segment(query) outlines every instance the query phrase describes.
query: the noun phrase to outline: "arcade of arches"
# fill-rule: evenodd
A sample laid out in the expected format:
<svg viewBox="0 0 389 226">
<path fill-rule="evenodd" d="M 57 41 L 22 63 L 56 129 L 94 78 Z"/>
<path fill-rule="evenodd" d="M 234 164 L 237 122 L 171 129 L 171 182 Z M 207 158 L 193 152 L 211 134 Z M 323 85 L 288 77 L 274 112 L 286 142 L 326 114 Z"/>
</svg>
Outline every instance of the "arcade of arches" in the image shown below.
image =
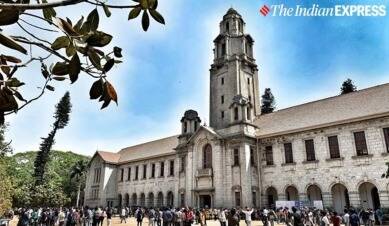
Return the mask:
<svg viewBox="0 0 389 226">
<path fill-rule="evenodd" d="M 328 202 L 325 200 L 323 200 L 323 194 L 321 188 L 317 185 L 309 185 L 304 193 L 299 193 L 297 188 L 292 185 L 286 187 L 284 191 L 280 196 L 276 188 L 272 186 L 267 188 L 265 191 L 265 204 L 269 207 L 274 207 L 277 200 L 302 201 L 312 202 L 316 200 L 322 200 L 325 206 L 332 207 L 336 212 L 342 213 L 344 209 L 350 207 L 350 199 L 349 192 L 348 188 L 344 185 L 340 183 L 337 183 L 331 186 L 331 190 L 328 195 Z M 371 208 L 375 209 L 380 207 L 380 200 L 379 193 L 377 187 L 373 184 L 369 182 L 363 182 L 358 186 L 357 195 L 355 195 L 355 199 L 359 199 L 360 205 L 365 208 Z"/>
<path fill-rule="evenodd" d="M 119 206 L 140 206 L 153 207 L 174 206 L 174 195 L 172 191 L 170 191 L 164 196 L 163 192 L 158 192 L 156 196 L 155 194 L 151 192 L 146 195 L 145 193 L 141 193 L 140 195 L 133 193 L 130 199 L 130 195 L 127 193 L 123 195 L 119 194 L 118 196 L 118 200 Z"/>
</svg>

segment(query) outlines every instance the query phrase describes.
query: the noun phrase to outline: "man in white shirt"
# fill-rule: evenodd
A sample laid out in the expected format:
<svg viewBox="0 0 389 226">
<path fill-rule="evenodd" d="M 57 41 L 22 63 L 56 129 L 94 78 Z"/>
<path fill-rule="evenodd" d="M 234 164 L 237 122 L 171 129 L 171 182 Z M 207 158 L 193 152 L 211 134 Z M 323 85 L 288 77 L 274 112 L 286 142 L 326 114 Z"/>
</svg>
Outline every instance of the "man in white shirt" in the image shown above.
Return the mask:
<svg viewBox="0 0 389 226">
<path fill-rule="evenodd" d="M 251 226 L 251 220 L 252 222 L 251 217 L 252 212 L 253 214 L 253 209 L 250 210 L 247 206 L 246 209 L 247 210 L 242 210 L 242 211 L 245 215 L 245 221 L 247 226 Z"/>
<path fill-rule="evenodd" d="M 350 216 L 348 212 L 348 210 L 343 211 L 345 212 L 344 216 L 343 217 L 343 221 L 345 225 L 346 226 L 350 226 L 350 221 L 349 220 Z"/>
</svg>

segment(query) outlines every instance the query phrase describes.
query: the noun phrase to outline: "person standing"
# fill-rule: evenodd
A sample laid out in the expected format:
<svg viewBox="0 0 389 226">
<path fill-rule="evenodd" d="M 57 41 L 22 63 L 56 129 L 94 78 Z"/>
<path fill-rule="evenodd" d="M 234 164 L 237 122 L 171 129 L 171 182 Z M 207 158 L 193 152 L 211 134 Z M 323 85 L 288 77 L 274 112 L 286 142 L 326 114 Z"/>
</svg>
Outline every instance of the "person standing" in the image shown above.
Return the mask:
<svg viewBox="0 0 389 226">
<path fill-rule="evenodd" d="M 355 210 L 352 210 L 351 213 L 349 220 L 350 226 L 359 226 L 360 224 L 360 219 L 358 215 Z"/>
<path fill-rule="evenodd" d="M 333 214 L 331 218 L 331 223 L 332 221 L 333 226 L 340 226 L 341 222 L 341 218 L 342 217 L 338 216 L 337 212 L 333 212 Z"/>
<path fill-rule="evenodd" d="M 270 226 L 274 226 L 274 221 L 275 221 L 277 217 L 276 212 L 272 209 L 270 209 L 268 213 L 268 217 L 270 224 Z"/>
<path fill-rule="evenodd" d="M 64 226 L 65 220 L 65 214 L 63 210 L 62 211 L 62 207 L 59 211 L 58 218 L 59 226 Z"/>
<path fill-rule="evenodd" d="M 369 214 L 367 210 L 365 209 L 363 209 L 361 210 L 359 215 L 362 220 L 364 226 L 368 226 L 369 216 Z"/>
<path fill-rule="evenodd" d="M 126 221 L 126 210 L 123 206 L 121 209 L 120 215 L 120 219 L 121 219 L 120 223 L 123 223 L 124 220 L 124 223 L 128 223 Z"/>
<path fill-rule="evenodd" d="M 377 217 L 378 223 L 381 225 L 383 225 L 383 213 L 381 209 L 379 208 L 377 209 L 376 209 L 375 213 Z"/>
<path fill-rule="evenodd" d="M 148 225 L 150 226 L 154 226 L 155 220 L 155 210 L 152 208 L 150 208 L 147 212 L 148 221 Z"/>
<path fill-rule="evenodd" d="M 187 208 L 185 209 L 184 210 L 185 219 L 184 222 L 184 226 L 191 226 L 193 224 L 194 220 L 194 215 L 191 209 Z"/>
<path fill-rule="evenodd" d="M 245 215 L 245 222 L 247 226 L 251 226 L 251 220 L 252 222 L 251 216 L 253 212 L 253 209 L 249 209 L 247 206 L 245 210 L 242 210 L 242 211 Z"/>
<path fill-rule="evenodd" d="M 293 220 L 293 226 L 303 226 L 304 224 L 303 225 L 301 214 L 297 212 L 297 208 L 296 207 L 292 207 L 292 210 L 293 214 L 292 212 Z"/>
<path fill-rule="evenodd" d="M 143 216 L 143 212 L 141 208 L 139 207 L 135 212 L 135 217 L 137 222 L 137 226 L 142 226 Z"/>
<path fill-rule="evenodd" d="M 220 225 L 222 226 L 226 226 L 226 220 L 227 222 L 226 216 L 225 209 L 221 209 L 218 214 L 218 218 L 220 222 Z"/>
<path fill-rule="evenodd" d="M 350 226 L 350 217 L 349 212 L 346 208 L 344 211 L 345 214 L 343 216 L 343 222 L 345 225 L 346 226 Z"/>
<path fill-rule="evenodd" d="M 109 207 L 106 211 L 107 222 L 107 226 L 111 226 L 112 222 L 112 209 Z"/>
<path fill-rule="evenodd" d="M 326 215 L 328 215 L 326 211 L 322 211 L 321 213 L 322 217 L 321 221 L 320 226 L 330 226 L 330 222 L 328 216 Z"/>
<path fill-rule="evenodd" d="M 229 226 L 239 226 L 239 218 L 237 214 L 235 209 L 231 209 L 229 214 L 228 215 L 227 219 L 228 225 Z"/>
</svg>

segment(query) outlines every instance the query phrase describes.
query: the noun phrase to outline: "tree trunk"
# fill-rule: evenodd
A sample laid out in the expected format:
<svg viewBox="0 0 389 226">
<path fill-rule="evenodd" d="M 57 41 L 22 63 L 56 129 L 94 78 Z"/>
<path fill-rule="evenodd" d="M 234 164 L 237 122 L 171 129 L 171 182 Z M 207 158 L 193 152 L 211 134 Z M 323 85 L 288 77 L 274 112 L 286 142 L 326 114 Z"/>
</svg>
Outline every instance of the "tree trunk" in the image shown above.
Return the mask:
<svg viewBox="0 0 389 226">
<path fill-rule="evenodd" d="M 81 187 L 81 182 L 78 186 L 77 196 L 76 203 L 76 207 L 79 207 L 80 191 Z"/>
</svg>

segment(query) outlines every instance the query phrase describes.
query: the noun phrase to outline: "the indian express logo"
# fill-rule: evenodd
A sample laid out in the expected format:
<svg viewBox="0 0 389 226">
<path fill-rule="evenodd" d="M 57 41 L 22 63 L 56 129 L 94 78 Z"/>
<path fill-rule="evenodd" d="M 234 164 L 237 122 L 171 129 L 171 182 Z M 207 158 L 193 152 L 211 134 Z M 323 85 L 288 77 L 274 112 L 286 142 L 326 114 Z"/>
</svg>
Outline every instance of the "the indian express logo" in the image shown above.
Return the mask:
<svg viewBox="0 0 389 226">
<path fill-rule="evenodd" d="M 329 7 L 322 7 L 318 4 L 314 4 L 310 6 L 297 5 L 292 7 L 289 7 L 284 4 L 277 5 L 271 5 L 269 15 L 274 16 L 340 16 L 352 16 L 371 17 L 386 16 L 386 5 L 358 5 L 344 4 L 336 5 Z"/>
</svg>

